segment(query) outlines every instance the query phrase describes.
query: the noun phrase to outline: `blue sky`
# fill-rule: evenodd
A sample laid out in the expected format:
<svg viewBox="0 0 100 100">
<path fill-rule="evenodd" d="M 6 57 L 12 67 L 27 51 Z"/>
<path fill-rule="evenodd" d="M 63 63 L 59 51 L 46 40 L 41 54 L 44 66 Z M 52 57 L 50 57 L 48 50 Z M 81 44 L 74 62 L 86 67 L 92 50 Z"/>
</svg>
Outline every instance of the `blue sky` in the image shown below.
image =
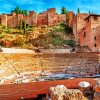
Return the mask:
<svg viewBox="0 0 100 100">
<path fill-rule="evenodd" d="M 88 12 L 90 11 L 95 13 L 100 14 L 100 0 L 0 0 L 0 14 L 3 13 L 9 13 L 18 5 L 20 9 L 27 9 L 29 12 L 29 10 L 33 10 L 39 13 L 40 12 L 41 12 L 47 9 L 47 8 L 51 8 L 55 7 L 56 8 L 58 13 L 62 12 L 61 11 L 61 7 L 63 6 L 66 7 L 70 12 L 70 10 L 75 12 L 76 13 L 78 8 L 80 8 L 80 11 L 84 13 Z"/>
</svg>

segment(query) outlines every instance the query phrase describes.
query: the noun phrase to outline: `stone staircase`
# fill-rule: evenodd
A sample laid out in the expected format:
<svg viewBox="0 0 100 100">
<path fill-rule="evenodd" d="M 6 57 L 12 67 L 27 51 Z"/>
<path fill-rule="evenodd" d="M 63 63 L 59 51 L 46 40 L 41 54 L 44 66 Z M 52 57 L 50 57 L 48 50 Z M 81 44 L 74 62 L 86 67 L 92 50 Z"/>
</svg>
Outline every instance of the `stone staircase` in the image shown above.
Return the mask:
<svg viewBox="0 0 100 100">
<path fill-rule="evenodd" d="M 53 73 L 62 73 L 64 72 L 66 68 L 70 68 L 74 69 L 72 71 L 74 74 L 76 69 L 76 73 L 77 72 L 76 68 L 78 68 L 78 73 L 80 73 L 84 68 L 84 72 L 87 73 L 100 73 L 100 70 L 99 59 L 98 55 L 95 53 L 74 53 L 58 54 L 23 54 L 19 53 L 15 54 L 8 54 L 0 53 L 0 79 L 3 79 L 1 78 L 6 77 L 14 74 L 18 74 L 26 72 L 33 72 L 33 75 L 35 70 L 35 72 L 37 71 L 41 71 L 41 72 L 43 71 Z M 66 73 L 72 72 L 70 71 Z M 98 65 L 98 68 L 97 66 Z M 73 67 L 70 67 L 71 66 Z M 89 71 L 90 70 L 92 71 Z"/>
</svg>

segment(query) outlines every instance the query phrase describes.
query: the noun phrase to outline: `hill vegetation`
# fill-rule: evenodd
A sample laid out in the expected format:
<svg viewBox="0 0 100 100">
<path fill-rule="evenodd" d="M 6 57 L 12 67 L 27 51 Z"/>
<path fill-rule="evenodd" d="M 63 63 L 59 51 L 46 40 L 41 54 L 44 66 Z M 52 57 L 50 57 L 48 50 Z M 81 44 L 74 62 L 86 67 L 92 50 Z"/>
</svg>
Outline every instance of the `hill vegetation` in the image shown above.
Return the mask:
<svg viewBox="0 0 100 100">
<path fill-rule="evenodd" d="M 64 45 L 68 45 L 72 47 L 75 47 L 75 45 L 73 33 L 72 28 L 63 23 L 60 23 L 60 24 L 53 26 L 45 26 L 47 25 L 39 26 L 33 26 L 35 27 L 29 26 L 25 26 L 25 28 L 7 28 L 1 25 L 0 26 L 0 45 L 6 47 L 14 47 L 23 48 L 27 48 L 31 49 L 35 47 L 42 48 L 60 48 L 66 46 Z"/>
</svg>

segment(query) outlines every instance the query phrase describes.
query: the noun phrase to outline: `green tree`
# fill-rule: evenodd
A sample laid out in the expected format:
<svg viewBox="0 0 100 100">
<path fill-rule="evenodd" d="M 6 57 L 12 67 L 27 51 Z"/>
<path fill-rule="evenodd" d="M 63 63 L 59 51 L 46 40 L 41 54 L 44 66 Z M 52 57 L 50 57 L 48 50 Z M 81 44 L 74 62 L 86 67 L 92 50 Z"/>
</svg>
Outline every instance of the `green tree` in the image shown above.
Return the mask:
<svg viewBox="0 0 100 100">
<path fill-rule="evenodd" d="M 89 13 L 90 14 L 91 14 L 90 10 Z"/>
<path fill-rule="evenodd" d="M 73 48 L 77 47 L 76 46 L 75 41 L 71 40 L 64 40 L 64 44 L 68 45 Z"/>
<path fill-rule="evenodd" d="M 28 14 L 27 10 L 22 10 L 24 15 L 28 15 Z"/>
<path fill-rule="evenodd" d="M 16 14 L 19 14 L 20 10 L 18 6 L 17 5 L 14 11 Z"/>
<path fill-rule="evenodd" d="M 61 14 L 68 14 L 68 10 L 64 7 L 62 7 L 61 10 Z"/>
<path fill-rule="evenodd" d="M 23 20 L 23 34 L 26 34 L 26 22 L 27 21 Z"/>
<path fill-rule="evenodd" d="M 19 14 L 28 15 L 28 11 L 26 10 L 21 10 L 17 5 L 16 8 L 13 10 L 11 11 L 14 12 L 17 14 Z"/>
<path fill-rule="evenodd" d="M 78 7 L 77 12 L 78 13 L 80 13 L 80 9 Z"/>
<path fill-rule="evenodd" d="M 19 10 L 19 14 L 22 14 L 22 12 L 23 11 Z"/>
<path fill-rule="evenodd" d="M 23 27 L 23 21 L 24 20 L 20 19 L 20 27 L 19 25 L 20 29 L 20 31 Z"/>
<path fill-rule="evenodd" d="M 69 19 L 68 14 L 68 10 L 64 7 L 62 7 L 61 10 L 61 14 L 66 14 L 66 21 L 68 22 Z"/>
</svg>

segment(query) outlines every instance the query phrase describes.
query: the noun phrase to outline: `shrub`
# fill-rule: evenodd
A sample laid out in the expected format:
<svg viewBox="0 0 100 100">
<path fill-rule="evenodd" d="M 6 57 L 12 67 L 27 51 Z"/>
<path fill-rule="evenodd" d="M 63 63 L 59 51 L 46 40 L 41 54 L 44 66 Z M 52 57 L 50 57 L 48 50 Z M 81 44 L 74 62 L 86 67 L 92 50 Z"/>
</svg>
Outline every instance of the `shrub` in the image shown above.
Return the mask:
<svg viewBox="0 0 100 100">
<path fill-rule="evenodd" d="M 23 34 L 26 34 L 26 21 L 23 21 Z"/>
<path fill-rule="evenodd" d="M 63 32 L 66 33 L 67 31 L 67 27 L 65 23 L 61 23 L 60 26 L 61 27 Z"/>
<path fill-rule="evenodd" d="M 2 30 L 6 33 L 11 33 L 11 31 L 8 27 L 7 29 Z"/>
<path fill-rule="evenodd" d="M 62 46 L 63 44 L 63 38 L 57 37 L 58 38 L 53 38 L 52 40 L 52 44 L 55 46 Z"/>
<path fill-rule="evenodd" d="M 7 29 L 5 28 L 7 27 L 2 25 L 2 29 Z"/>
<path fill-rule="evenodd" d="M 20 19 L 20 27 L 19 25 L 20 31 L 22 29 L 23 25 L 23 21 L 24 20 Z"/>
<path fill-rule="evenodd" d="M 71 26 L 67 25 L 66 28 L 66 34 L 69 35 L 73 35 L 73 30 Z"/>
<path fill-rule="evenodd" d="M 66 25 L 63 21 L 62 23 L 60 23 L 61 28 L 62 27 L 66 27 Z"/>
<path fill-rule="evenodd" d="M 21 46 L 21 48 L 24 44 L 24 40 L 25 41 L 22 35 L 20 35 L 16 37 L 14 41 L 14 45 L 17 46 Z"/>
<path fill-rule="evenodd" d="M 5 38 L 6 34 L 7 33 L 2 32 L 0 35 L 0 39 Z"/>
<path fill-rule="evenodd" d="M 36 38 L 32 40 L 32 42 L 33 46 L 38 47 L 43 46 L 43 47 L 47 45 L 48 44 L 47 37 L 48 39 L 47 35 L 41 34 Z"/>
<path fill-rule="evenodd" d="M 68 45 L 73 48 L 77 47 L 76 46 L 75 41 L 71 40 L 64 40 L 64 44 L 67 45 Z"/>
</svg>

